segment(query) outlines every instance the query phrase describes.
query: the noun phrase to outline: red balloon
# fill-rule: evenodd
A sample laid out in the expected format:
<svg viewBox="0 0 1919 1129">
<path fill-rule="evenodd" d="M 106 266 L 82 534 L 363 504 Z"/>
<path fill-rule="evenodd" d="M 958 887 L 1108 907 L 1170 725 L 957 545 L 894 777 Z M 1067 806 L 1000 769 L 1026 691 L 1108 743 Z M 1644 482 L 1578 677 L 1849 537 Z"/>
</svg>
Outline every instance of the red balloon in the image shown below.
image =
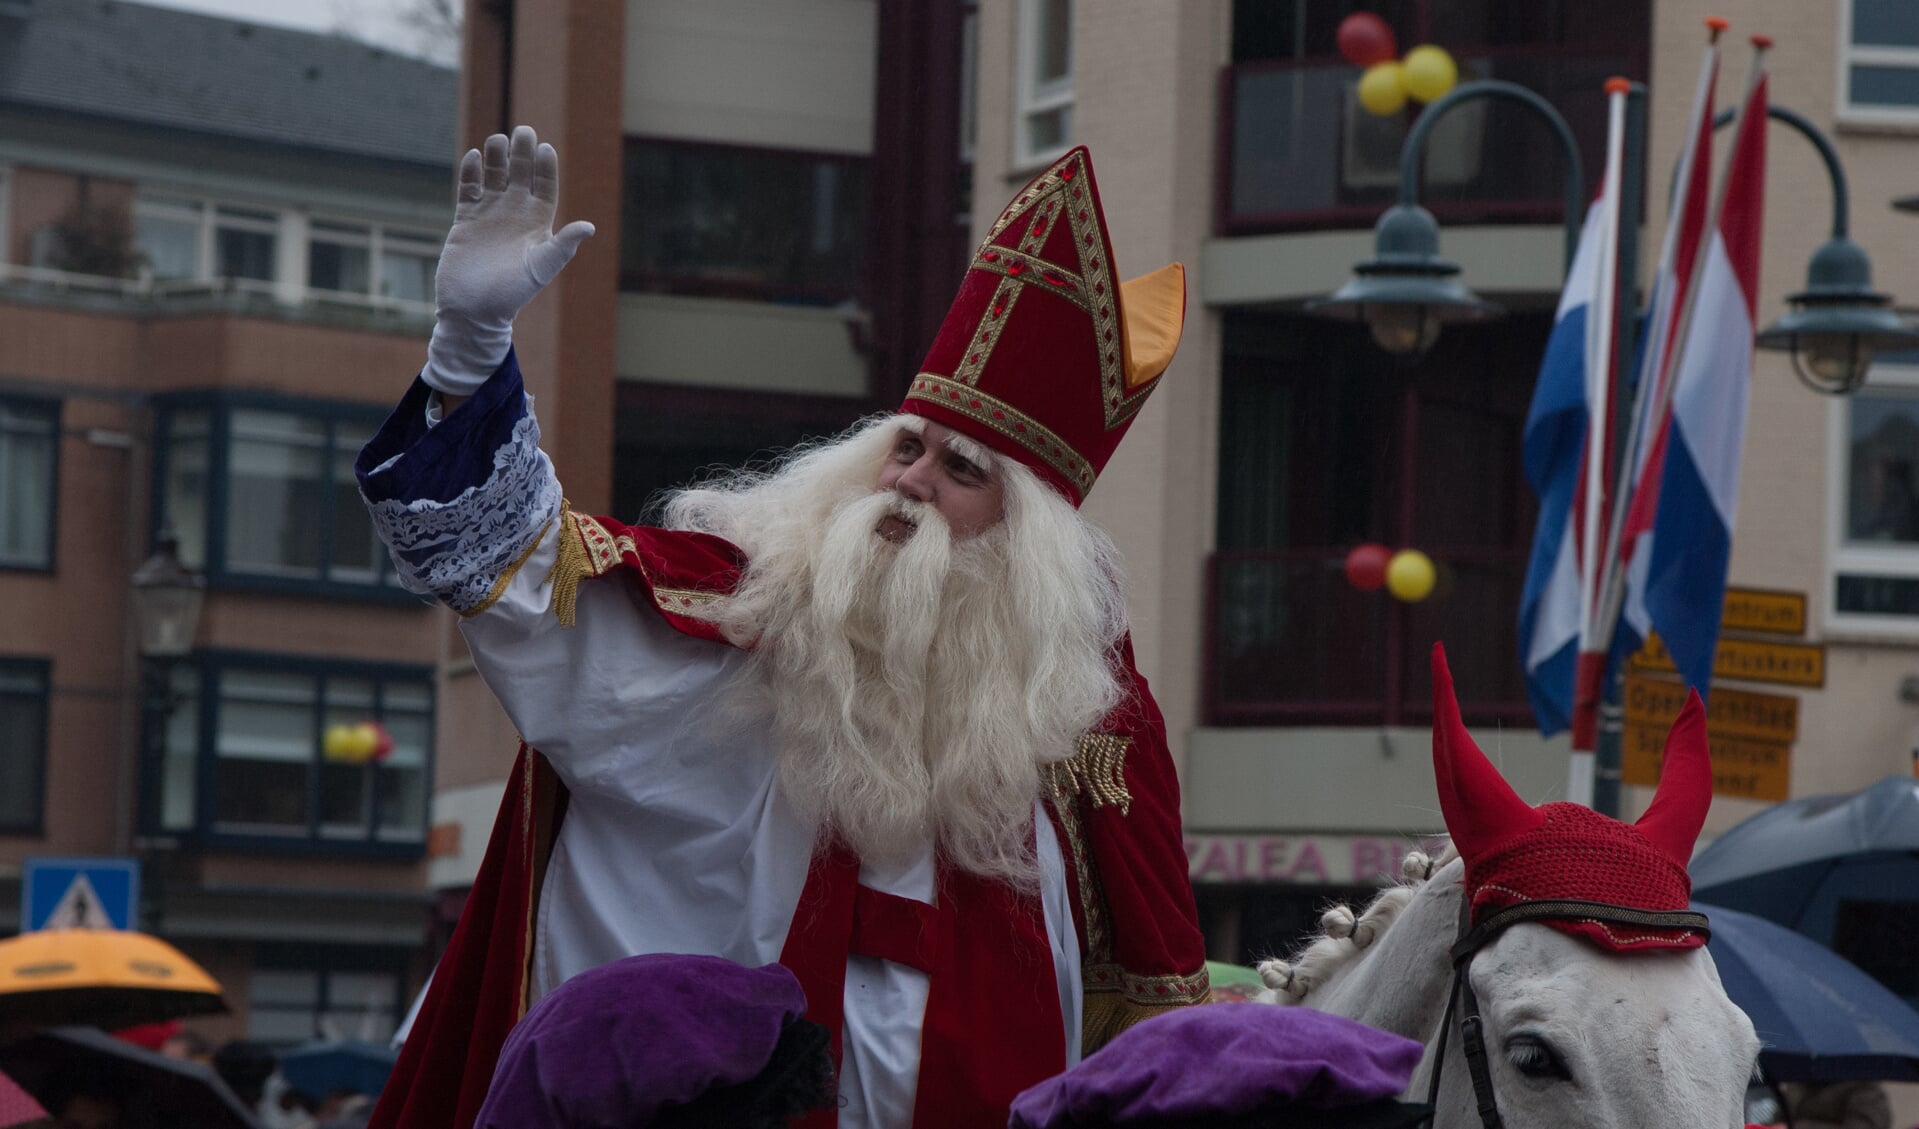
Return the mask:
<svg viewBox="0 0 1919 1129">
<path fill-rule="evenodd" d="M 1377 543 L 1362 543 L 1351 550 L 1345 559 L 1344 570 L 1347 579 L 1357 590 L 1372 591 L 1384 587 L 1387 569 L 1392 554 L 1386 547 Z"/>
<path fill-rule="evenodd" d="M 1396 58 L 1398 53 L 1395 37 L 1389 25 L 1378 15 L 1368 12 L 1356 12 L 1343 19 L 1336 30 L 1336 43 L 1341 55 L 1354 66 L 1367 67 Z"/>
<path fill-rule="evenodd" d="M 394 746 L 394 739 L 388 730 L 382 725 L 376 722 L 374 726 L 376 735 L 376 743 L 371 754 L 371 759 L 377 762 L 382 762 L 392 753 Z"/>
</svg>

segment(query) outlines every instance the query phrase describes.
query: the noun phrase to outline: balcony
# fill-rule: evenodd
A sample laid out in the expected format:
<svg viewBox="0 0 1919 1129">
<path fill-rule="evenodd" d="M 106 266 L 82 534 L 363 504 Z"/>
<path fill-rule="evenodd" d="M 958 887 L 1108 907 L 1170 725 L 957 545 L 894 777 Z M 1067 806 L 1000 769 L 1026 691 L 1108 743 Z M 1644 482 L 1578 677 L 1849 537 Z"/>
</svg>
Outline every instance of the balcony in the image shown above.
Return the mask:
<svg viewBox="0 0 1919 1129">
<path fill-rule="evenodd" d="M 1381 118 L 1361 110 L 1352 91 L 1361 71 L 1334 59 L 1248 60 L 1222 71 L 1216 231 L 1225 236 L 1373 225 L 1380 212 L 1397 198 L 1400 148 L 1416 112 Z M 1513 105 L 1480 101 L 1450 111 L 1429 139 L 1421 200 L 1444 224 L 1555 223 L 1562 213 L 1562 157 L 1548 130 L 1532 115 Z M 1575 47 L 1525 46 L 1459 53 L 1460 82 L 1497 78 L 1526 86 L 1551 101 L 1570 123 L 1580 147 L 1591 189 L 1601 169 L 1605 128 L 1604 79 L 1617 75 L 1645 77 L 1644 46 L 1595 47 L 1588 44 Z"/>
<path fill-rule="evenodd" d="M 83 309 L 166 314 L 235 314 L 265 316 L 354 328 L 389 329 L 423 333 L 431 327 L 435 309 L 432 302 L 284 284 L 245 278 L 157 280 L 147 275 L 126 278 L 74 273 L 45 267 L 0 263 L 0 299 Z"/>
<path fill-rule="evenodd" d="M 1435 641 L 1445 642 L 1467 724 L 1533 725 L 1520 676 L 1514 616 L 1526 566 L 1524 550 L 1504 547 L 1428 549 L 1440 573 L 1438 587 L 1426 601 L 1408 606 L 1383 591 L 1359 592 L 1344 577 L 1345 547 L 1218 551 L 1208 564 L 1205 706 L 1207 724 L 1215 726 L 1329 725 L 1338 726 L 1428 725 L 1432 714 L 1428 651 Z"/>
</svg>

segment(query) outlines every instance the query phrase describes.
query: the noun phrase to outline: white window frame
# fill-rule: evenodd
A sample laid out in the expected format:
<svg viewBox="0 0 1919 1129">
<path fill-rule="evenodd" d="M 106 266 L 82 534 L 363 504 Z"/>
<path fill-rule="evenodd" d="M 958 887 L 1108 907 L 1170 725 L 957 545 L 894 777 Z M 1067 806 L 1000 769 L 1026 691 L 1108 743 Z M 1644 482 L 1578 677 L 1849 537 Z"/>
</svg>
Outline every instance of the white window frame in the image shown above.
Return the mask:
<svg viewBox="0 0 1919 1129">
<path fill-rule="evenodd" d="M 1851 468 L 1851 397 L 1833 397 L 1828 409 L 1827 476 L 1827 547 L 1823 603 L 1828 634 L 1886 639 L 1919 640 L 1919 615 L 1879 615 L 1838 610 L 1838 578 L 1848 574 L 1919 580 L 1919 544 L 1880 547 L 1849 543 L 1846 538 Z M 1909 394 L 1919 404 L 1919 363 L 1875 363 L 1861 391 L 1892 391 Z"/>
<path fill-rule="evenodd" d="M 1073 73 L 1076 65 L 1069 36 L 1067 77 L 1041 84 L 1035 80 L 1043 5 L 1049 0 L 1019 0 L 1016 91 L 1013 130 L 1015 152 L 1013 172 L 1027 171 L 1047 163 L 1072 147 L 1071 132 L 1061 145 L 1040 149 L 1033 146 L 1030 134 L 1031 119 L 1037 115 L 1074 107 Z M 1074 11 L 1069 23 L 1076 27 L 1078 14 Z M 1075 6 L 1078 0 L 1066 0 Z"/>
<path fill-rule="evenodd" d="M 10 223 L 11 166 L 0 162 L 0 267 L 11 263 L 11 255 L 13 235 Z"/>
<path fill-rule="evenodd" d="M 1899 107 L 1876 103 L 1853 103 L 1850 94 L 1852 68 L 1856 65 L 1901 67 L 1919 71 L 1919 47 L 1856 46 L 1853 42 L 1854 0 L 1839 0 L 1838 61 L 1836 84 L 1836 117 L 1841 124 L 1906 126 L 1919 128 L 1919 106 Z"/>
</svg>

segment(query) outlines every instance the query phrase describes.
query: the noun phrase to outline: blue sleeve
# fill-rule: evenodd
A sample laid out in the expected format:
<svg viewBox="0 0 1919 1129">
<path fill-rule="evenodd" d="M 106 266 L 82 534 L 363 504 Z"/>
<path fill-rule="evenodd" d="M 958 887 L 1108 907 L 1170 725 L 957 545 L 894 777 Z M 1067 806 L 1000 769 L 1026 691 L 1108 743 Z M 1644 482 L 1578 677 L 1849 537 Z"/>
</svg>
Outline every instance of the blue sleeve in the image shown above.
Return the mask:
<svg viewBox="0 0 1919 1129">
<path fill-rule="evenodd" d="M 539 541 L 561 508 L 561 491 L 550 462 L 538 445 L 539 429 L 512 352 L 482 387 L 436 424 L 429 424 L 425 413 L 432 391 L 418 379 L 356 460 L 355 471 L 375 529 L 386 545 L 402 584 L 409 591 L 432 595 L 464 614 L 477 614 L 496 600 L 499 587 Z"/>
<path fill-rule="evenodd" d="M 393 500 L 449 502 L 466 489 L 482 484 L 492 472 L 493 453 L 510 440 L 515 428 L 528 413 L 522 378 L 515 353 L 510 349 L 503 363 L 475 393 L 434 426 L 427 422 L 426 409 L 433 390 L 416 376 L 403 399 L 360 453 L 354 467 L 363 494 L 369 503 Z"/>
</svg>

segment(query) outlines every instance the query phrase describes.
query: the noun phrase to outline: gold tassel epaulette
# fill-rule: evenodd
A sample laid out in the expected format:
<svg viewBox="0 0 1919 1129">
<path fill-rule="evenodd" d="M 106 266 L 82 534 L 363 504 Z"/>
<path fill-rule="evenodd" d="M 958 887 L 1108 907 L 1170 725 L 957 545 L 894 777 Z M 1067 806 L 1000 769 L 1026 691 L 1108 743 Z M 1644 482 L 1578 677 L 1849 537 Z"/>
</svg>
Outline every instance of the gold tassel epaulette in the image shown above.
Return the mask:
<svg viewBox="0 0 1919 1129">
<path fill-rule="evenodd" d="M 551 607 L 562 628 L 575 626 L 578 590 L 581 580 L 595 573 L 581 535 L 579 519 L 570 507 L 570 503 L 563 500 L 556 556 L 547 578 L 552 587 Z"/>
<path fill-rule="evenodd" d="M 1066 760 L 1047 765 L 1045 770 L 1047 786 L 1057 800 L 1076 794 L 1086 795 L 1094 808 L 1117 806 L 1122 815 L 1129 814 L 1132 797 L 1124 779 L 1124 761 L 1132 739 L 1126 736 L 1089 732 L 1078 737 L 1076 754 Z"/>
</svg>

